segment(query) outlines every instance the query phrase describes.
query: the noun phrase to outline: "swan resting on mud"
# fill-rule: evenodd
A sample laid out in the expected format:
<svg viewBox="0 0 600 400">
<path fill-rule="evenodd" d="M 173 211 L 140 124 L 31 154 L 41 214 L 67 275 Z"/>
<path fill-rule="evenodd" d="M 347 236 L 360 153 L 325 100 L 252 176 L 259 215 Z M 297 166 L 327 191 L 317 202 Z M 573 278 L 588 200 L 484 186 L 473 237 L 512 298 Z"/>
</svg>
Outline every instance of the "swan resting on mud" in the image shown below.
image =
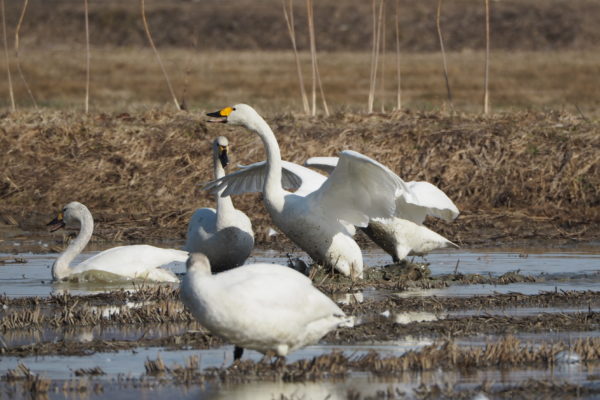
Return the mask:
<svg viewBox="0 0 600 400">
<path fill-rule="evenodd" d="M 235 209 L 230 196 L 221 196 L 222 190 L 216 193 L 216 210 L 212 208 L 202 208 L 195 211 L 190 220 L 188 227 L 186 244 L 184 249 L 190 252 L 201 252 L 207 256 L 214 272 L 220 272 L 242 265 L 250 255 L 254 246 L 254 235 L 250 219 L 242 211 Z M 227 137 L 219 136 L 213 141 L 213 156 L 214 174 L 215 180 L 225 176 L 225 168 L 228 164 L 228 149 L 229 143 Z"/>
<path fill-rule="evenodd" d="M 159 267 L 172 262 L 185 262 L 189 256 L 188 252 L 174 249 L 167 249 L 146 245 L 132 245 L 115 247 L 101 252 L 74 266 L 70 265 L 74 258 L 82 252 L 92 236 L 94 224 L 92 215 L 86 206 L 78 202 L 71 202 L 65 206 L 55 219 L 48 224 L 52 232 L 77 222 L 80 224 L 80 231 L 75 239 L 69 244 L 67 248 L 55 261 L 52 266 L 52 276 L 55 281 L 68 279 L 86 272 L 103 272 L 122 279 L 134 279 L 161 282 L 179 282 L 178 278 L 170 271 Z"/>
<path fill-rule="evenodd" d="M 244 347 L 266 353 L 273 353 L 282 357 L 304 346 L 315 343 L 329 332 L 340 327 L 354 327 L 354 318 L 346 315 L 333 301 L 313 286 L 309 278 L 285 266 L 265 263 L 249 264 L 213 275 L 208 257 L 200 253 L 192 253 L 187 262 L 187 273 L 182 279 L 180 287 L 182 301 L 203 327 L 235 345 L 234 359 L 240 359 Z"/>
<path fill-rule="evenodd" d="M 267 156 L 264 173 L 246 169 L 223 177 L 206 185 L 204 189 L 221 191 L 222 196 L 262 190 L 265 206 L 276 226 L 315 261 L 354 278 L 363 278 L 363 262 L 361 250 L 353 238 L 356 226 L 366 226 L 371 218 L 390 217 L 394 214 L 397 196 L 401 193 L 409 194 L 408 187 L 384 166 L 368 157 L 353 151 L 341 151 L 338 166 L 319 188 L 309 193 L 290 193 L 282 187 L 282 161 L 279 146 L 273 132 L 261 116 L 251 106 L 239 104 L 207 115 L 227 124 L 242 126 L 261 137 Z"/>
</svg>

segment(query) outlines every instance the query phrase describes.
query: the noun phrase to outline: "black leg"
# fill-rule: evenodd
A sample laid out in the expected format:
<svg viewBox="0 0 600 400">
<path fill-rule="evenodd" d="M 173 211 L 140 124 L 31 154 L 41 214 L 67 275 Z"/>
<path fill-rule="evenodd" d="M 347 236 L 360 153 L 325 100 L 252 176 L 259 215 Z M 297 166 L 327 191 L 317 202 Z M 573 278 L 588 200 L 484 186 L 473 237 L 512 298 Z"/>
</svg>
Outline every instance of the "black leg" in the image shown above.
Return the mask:
<svg viewBox="0 0 600 400">
<path fill-rule="evenodd" d="M 241 347 L 235 346 L 234 349 L 234 361 L 240 360 L 243 354 L 244 349 Z"/>
</svg>

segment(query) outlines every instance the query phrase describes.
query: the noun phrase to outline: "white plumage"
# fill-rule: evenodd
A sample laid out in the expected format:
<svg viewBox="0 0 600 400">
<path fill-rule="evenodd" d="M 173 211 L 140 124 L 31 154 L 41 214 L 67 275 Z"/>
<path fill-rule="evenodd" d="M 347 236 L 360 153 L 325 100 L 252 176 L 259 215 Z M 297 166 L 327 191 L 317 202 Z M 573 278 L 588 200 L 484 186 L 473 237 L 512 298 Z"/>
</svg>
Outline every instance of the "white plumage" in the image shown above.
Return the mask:
<svg viewBox="0 0 600 400">
<path fill-rule="evenodd" d="M 195 253 L 190 256 L 187 265 L 187 272 L 181 283 L 181 295 L 182 301 L 203 326 L 212 332 L 239 347 L 253 349 L 264 353 L 272 351 L 280 356 L 284 356 L 304 346 L 315 343 L 330 331 L 340 327 L 353 327 L 353 317 L 348 317 L 332 300 L 315 288 L 307 277 L 285 266 L 270 264 L 254 264 L 246 265 L 212 276 L 209 261 L 203 254 Z"/>
<path fill-rule="evenodd" d="M 163 282 L 178 282 L 177 277 L 170 271 L 158 267 L 173 262 L 185 262 L 188 257 L 188 252 L 174 249 L 167 249 L 146 245 L 135 245 L 115 247 L 104 251 L 74 266 L 69 266 L 72 261 L 86 246 L 92 235 L 94 222 L 91 214 L 86 206 L 78 202 L 71 202 L 65 206 L 62 212 L 49 224 L 53 231 L 78 221 L 80 225 L 80 232 L 67 248 L 55 261 L 52 267 L 52 275 L 54 280 L 62 280 L 86 272 L 97 271 L 106 272 L 125 279 L 140 279 Z"/>
<path fill-rule="evenodd" d="M 396 197 L 396 206 L 394 216 L 388 219 L 376 218 L 370 219 L 368 227 L 362 229 L 374 242 L 391 255 L 394 261 L 399 261 L 409 255 L 423 255 L 438 248 L 457 247 L 457 245 L 423 225 L 425 219 L 427 215 L 441 218 L 447 221 L 451 221 L 459 215 L 459 211 L 456 206 L 445 193 L 435 186 L 425 181 L 413 181 L 405 183 L 411 196 L 400 195 Z M 317 168 L 329 173 L 335 171 L 338 161 L 338 157 L 312 157 L 305 162 L 306 166 Z"/>
<path fill-rule="evenodd" d="M 219 272 L 242 265 L 251 254 L 254 244 L 254 235 L 250 219 L 241 211 L 236 209 L 233 205 L 231 198 L 227 195 L 221 196 L 221 190 L 217 195 L 217 203 L 216 210 L 212 208 L 197 209 L 192 216 L 188 225 L 187 237 L 185 249 L 190 252 L 200 252 L 206 255 L 209 259 L 214 271 Z M 228 141 L 226 137 L 220 136 L 213 141 L 213 159 L 215 180 L 225 175 L 224 168 L 228 163 Z"/>
<path fill-rule="evenodd" d="M 396 208 L 395 199 L 399 192 L 407 192 L 405 184 L 384 166 L 365 156 L 352 151 L 340 152 L 340 165 L 334 172 L 318 189 L 308 192 L 304 189 L 295 194 L 285 191 L 282 185 L 282 162 L 278 143 L 271 129 L 251 106 L 240 104 L 207 115 L 222 118 L 223 122 L 234 125 L 240 125 L 257 134 L 263 142 L 267 155 L 264 174 L 253 171 L 247 168 L 237 173 L 225 176 L 207 185 L 207 189 L 219 190 L 224 189 L 223 195 L 237 194 L 262 189 L 265 205 L 276 226 L 316 261 L 353 277 L 362 277 L 363 269 L 362 252 L 352 237 L 355 232 L 353 225 L 366 226 L 371 218 L 392 216 Z"/>
</svg>

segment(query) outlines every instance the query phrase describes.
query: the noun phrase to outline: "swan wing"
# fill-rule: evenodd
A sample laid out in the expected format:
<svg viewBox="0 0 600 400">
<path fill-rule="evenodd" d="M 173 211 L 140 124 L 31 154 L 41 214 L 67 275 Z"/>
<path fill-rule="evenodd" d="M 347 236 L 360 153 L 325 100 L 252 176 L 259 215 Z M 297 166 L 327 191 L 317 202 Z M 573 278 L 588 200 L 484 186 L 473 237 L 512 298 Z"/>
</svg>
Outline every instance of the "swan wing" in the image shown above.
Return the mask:
<svg viewBox="0 0 600 400">
<path fill-rule="evenodd" d="M 73 273 L 78 273 L 93 270 L 99 270 L 108 272 L 130 278 L 136 278 L 149 276 L 150 271 L 154 269 L 172 262 L 185 262 L 189 256 L 188 252 L 175 249 L 167 249 L 146 245 L 131 245 L 129 246 L 120 246 L 106 250 L 90 258 L 85 260 L 73 268 Z M 172 276 L 176 279 L 171 281 L 177 281 L 176 277 Z"/>
<path fill-rule="evenodd" d="M 262 161 L 245 166 L 240 166 L 240 170 L 210 182 L 205 185 L 202 189 L 215 192 L 225 187 L 222 196 L 226 196 L 254 192 L 262 192 L 264 184 L 267 168 L 266 161 Z M 323 175 L 294 163 L 282 161 L 282 185 L 285 190 L 295 190 L 298 195 L 309 193 L 319 188 L 326 179 Z"/>
<path fill-rule="evenodd" d="M 395 199 L 399 196 L 411 197 L 409 189 L 401 179 L 385 166 L 374 160 L 355 151 L 346 150 L 341 152 L 337 166 L 329 177 L 318 190 L 310 194 L 311 207 L 320 209 L 323 215 L 332 216 L 339 220 L 361 227 L 367 226 L 370 218 L 388 218 L 394 215 L 396 204 Z"/>
<path fill-rule="evenodd" d="M 338 157 L 311 157 L 305 161 L 304 166 L 309 167 L 315 168 L 321 170 L 329 175 L 331 174 L 337 165 L 338 161 Z"/>
<path fill-rule="evenodd" d="M 224 296 L 232 296 L 233 312 L 244 310 L 242 314 L 253 320 L 257 314 L 262 314 L 263 321 L 272 319 L 272 325 L 282 325 L 293 324 L 303 326 L 316 319 L 324 318 L 333 314 L 345 315 L 336 304 L 312 285 L 310 279 L 290 268 L 278 265 L 266 264 L 252 264 L 215 275 L 215 282 Z"/>
<path fill-rule="evenodd" d="M 397 199 L 397 207 L 396 216 L 407 219 L 418 224 L 422 224 L 427 214 L 428 215 L 443 219 L 447 221 L 453 221 L 459 214 L 459 210 L 449 197 L 441 190 L 429 182 L 421 181 L 413 181 L 407 183 L 412 194 L 411 198 L 401 198 Z"/>
</svg>

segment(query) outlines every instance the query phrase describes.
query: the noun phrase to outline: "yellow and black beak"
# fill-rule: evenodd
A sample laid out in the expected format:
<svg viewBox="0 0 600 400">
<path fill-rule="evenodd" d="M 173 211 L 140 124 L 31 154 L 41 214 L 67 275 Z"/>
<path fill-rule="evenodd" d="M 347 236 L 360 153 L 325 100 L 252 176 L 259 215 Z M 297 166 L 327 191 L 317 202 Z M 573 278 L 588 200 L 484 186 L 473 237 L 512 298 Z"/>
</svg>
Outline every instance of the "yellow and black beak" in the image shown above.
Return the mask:
<svg viewBox="0 0 600 400">
<path fill-rule="evenodd" d="M 233 110 L 233 108 L 231 107 L 227 107 L 218 111 L 206 114 L 207 116 L 217 118 L 217 120 L 209 120 L 209 122 L 214 122 L 227 123 L 227 118 Z"/>
<path fill-rule="evenodd" d="M 50 232 L 54 232 L 60 229 L 65 227 L 65 223 L 63 219 L 63 214 L 61 211 L 52 221 L 47 224 L 49 227 Z"/>
<path fill-rule="evenodd" d="M 219 159 L 223 168 L 224 168 L 229 164 L 228 155 L 228 146 L 223 146 L 219 145 Z"/>
</svg>

